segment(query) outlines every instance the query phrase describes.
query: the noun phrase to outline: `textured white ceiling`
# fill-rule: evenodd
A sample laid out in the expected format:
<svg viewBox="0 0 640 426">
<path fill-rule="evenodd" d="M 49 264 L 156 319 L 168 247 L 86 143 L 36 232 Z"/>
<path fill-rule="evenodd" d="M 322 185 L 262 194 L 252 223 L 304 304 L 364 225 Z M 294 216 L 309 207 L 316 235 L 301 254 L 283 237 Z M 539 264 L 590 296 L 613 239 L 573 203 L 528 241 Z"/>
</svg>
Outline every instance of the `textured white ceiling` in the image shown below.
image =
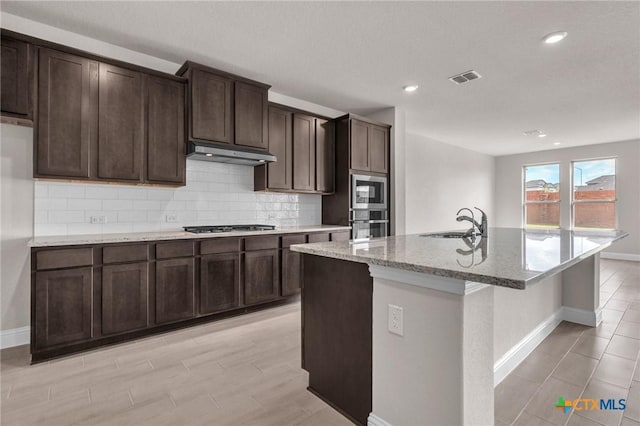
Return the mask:
<svg viewBox="0 0 640 426">
<path fill-rule="evenodd" d="M 640 138 L 640 2 L 257 2 L 18 2 L 2 0 L 1 10 L 178 63 L 190 59 L 272 84 L 274 91 L 341 110 L 364 113 L 392 105 L 406 110 L 407 131 L 482 152 L 497 155 L 556 148 L 552 142 L 561 142 L 563 147 Z M 459 86 L 448 81 L 446 77 L 471 69 L 477 70 L 484 78 Z M 564 42 L 552 46 L 541 44 L 542 36 L 558 29 L 570 33 Z M 523 136 L 523 130 L 539 129 L 550 135 L 544 139 Z M 400 88 L 408 83 L 421 85 L 417 92 L 407 95 Z"/>
</svg>

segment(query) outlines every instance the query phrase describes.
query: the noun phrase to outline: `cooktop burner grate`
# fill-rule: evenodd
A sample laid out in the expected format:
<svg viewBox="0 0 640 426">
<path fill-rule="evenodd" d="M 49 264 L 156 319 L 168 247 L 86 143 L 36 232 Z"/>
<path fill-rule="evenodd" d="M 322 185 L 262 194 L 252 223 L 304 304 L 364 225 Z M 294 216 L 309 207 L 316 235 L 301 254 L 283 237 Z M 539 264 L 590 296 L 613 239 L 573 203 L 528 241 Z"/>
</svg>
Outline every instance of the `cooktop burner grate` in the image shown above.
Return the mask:
<svg viewBox="0 0 640 426">
<path fill-rule="evenodd" d="M 248 224 L 250 225 L 227 225 L 205 226 L 187 226 L 183 227 L 184 231 L 192 233 L 216 233 L 238 231 L 258 231 L 275 230 L 275 225 Z"/>
</svg>

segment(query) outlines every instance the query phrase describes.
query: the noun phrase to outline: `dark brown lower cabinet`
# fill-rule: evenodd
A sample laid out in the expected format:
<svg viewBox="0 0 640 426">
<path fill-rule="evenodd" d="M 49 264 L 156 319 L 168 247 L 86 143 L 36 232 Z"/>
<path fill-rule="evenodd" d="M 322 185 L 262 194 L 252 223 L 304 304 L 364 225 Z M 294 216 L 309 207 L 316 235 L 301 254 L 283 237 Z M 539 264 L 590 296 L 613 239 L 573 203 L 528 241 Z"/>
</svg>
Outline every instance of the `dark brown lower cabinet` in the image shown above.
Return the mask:
<svg viewBox="0 0 640 426">
<path fill-rule="evenodd" d="M 247 251 L 244 256 L 244 304 L 249 305 L 269 301 L 279 297 L 280 278 L 279 269 L 279 249 L 270 249 L 266 250 Z"/>
<path fill-rule="evenodd" d="M 225 253 L 202 256 L 200 262 L 200 314 L 208 314 L 237 307 L 239 303 L 240 275 L 240 257 L 238 253 Z"/>
<path fill-rule="evenodd" d="M 41 309 L 35 309 L 35 348 L 42 348 L 64 344 L 75 343 L 88 340 L 92 337 L 92 296 L 93 284 L 91 267 L 36 272 L 35 281 L 35 305 Z"/>
<path fill-rule="evenodd" d="M 282 250 L 282 296 L 288 296 L 296 294 L 300 292 L 300 287 L 302 276 L 302 257 L 301 253 L 291 251 L 291 250 L 287 248 Z"/>
<path fill-rule="evenodd" d="M 102 334 L 106 335 L 140 329 L 148 327 L 148 262 L 104 266 L 102 273 Z"/>
<path fill-rule="evenodd" d="M 179 259 L 156 261 L 155 293 L 155 303 L 156 315 L 155 322 L 159 324 L 191 318 L 195 316 L 194 307 L 194 258 L 182 258 Z"/>
</svg>

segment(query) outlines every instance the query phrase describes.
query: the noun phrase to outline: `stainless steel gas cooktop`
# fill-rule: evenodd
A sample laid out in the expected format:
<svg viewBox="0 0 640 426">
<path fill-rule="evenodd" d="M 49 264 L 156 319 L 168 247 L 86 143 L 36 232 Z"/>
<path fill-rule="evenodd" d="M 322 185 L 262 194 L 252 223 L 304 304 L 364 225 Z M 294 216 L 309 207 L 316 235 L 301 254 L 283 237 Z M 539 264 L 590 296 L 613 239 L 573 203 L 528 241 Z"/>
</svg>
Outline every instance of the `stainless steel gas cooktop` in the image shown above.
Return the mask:
<svg viewBox="0 0 640 426">
<path fill-rule="evenodd" d="M 187 232 L 194 233 L 216 233 L 238 231 L 258 231 L 275 230 L 275 225 L 248 224 L 250 225 L 227 225 L 205 226 L 186 226 L 182 228 Z"/>
</svg>

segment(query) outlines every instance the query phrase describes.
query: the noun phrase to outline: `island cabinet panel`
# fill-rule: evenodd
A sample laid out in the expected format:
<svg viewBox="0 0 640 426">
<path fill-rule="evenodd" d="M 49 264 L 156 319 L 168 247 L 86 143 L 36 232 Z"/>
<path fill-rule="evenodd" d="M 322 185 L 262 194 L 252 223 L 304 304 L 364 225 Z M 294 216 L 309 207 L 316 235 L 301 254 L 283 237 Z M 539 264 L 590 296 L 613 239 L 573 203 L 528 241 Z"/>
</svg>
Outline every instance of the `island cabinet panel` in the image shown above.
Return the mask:
<svg viewBox="0 0 640 426">
<path fill-rule="evenodd" d="M 370 157 L 369 161 L 370 171 L 381 173 L 388 173 L 389 151 L 389 130 L 380 126 L 370 125 L 369 153 Z"/>
<path fill-rule="evenodd" d="M 321 119 L 316 119 L 316 191 L 323 193 L 331 193 L 334 191 L 335 169 L 335 122 Z"/>
<path fill-rule="evenodd" d="M 102 334 L 106 335 L 146 328 L 148 324 L 148 262 L 113 265 L 104 266 L 102 272 Z"/>
<path fill-rule="evenodd" d="M 191 71 L 189 78 L 190 90 L 190 130 L 191 138 L 223 143 L 234 143 L 234 137 L 233 83 L 232 79 L 196 68 Z"/>
<path fill-rule="evenodd" d="M 34 300 L 35 304 L 35 348 L 39 349 L 59 345 L 83 342 L 92 338 L 92 267 L 79 268 L 37 272 L 35 278 Z"/>
<path fill-rule="evenodd" d="M 355 170 L 366 171 L 370 170 L 369 140 L 370 136 L 370 126 L 366 123 L 361 122 L 357 120 L 351 120 L 350 149 L 350 168 Z"/>
<path fill-rule="evenodd" d="M 186 151 L 185 144 L 185 84 L 180 82 L 153 76 L 149 76 L 147 80 L 147 127 L 146 131 L 147 143 L 147 180 L 151 182 L 179 184 L 185 184 Z"/>
<path fill-rule="evenodd" d="M 97 113 L 96 92 L 98 81 L 98 63 L 85 58 L 49 49 L 41 48 L 39 52 L 38 93 L 38 117 L 36 129 L 36 176 L 44 176 L 78 178 L 88 178 L 90 174 L 90 154 L 91 142 L 96 133 L 95 121 L 92 116 Z"/>
<path fill-rule="evenodd" d="M 158 261 L 156 263 L 155 290 L 155 307 L 156 315 L 155 322 L 158 324 L 171 322 L 191 318 L 195 315 L 194 308 L 194 258 L 183 258 Z"/>
<path fill-rule="evenodd" d="M 143 180 L 142 160 L 144 144 L 144 135 L 143 96 L 142 77 L 140 73 L 101 63 L 100 68 L 99 95 L 98 169 L 98 178 L 105 179 L 139 181 Z"/>
<path fill-rule="evenodd" d="M 1 54 L 0 59 L 1 71 L 0 75 L 1 87 L 0 93 L 2 114 L 28 119 L 31 119 L 31 75 L 30 52 L 34 47 L 26 42 L 11 39 L 6 37 L 2 37 L 1 42 Z"/>
<path fill-rule="evenodd" d="M 268 144 L 268 89 L 263 86 L 258 86 L 238 81 L 235 84 L 235 144 L 245 146 L 262 149 L 266 149 Z"/>
<path fill-rule="evenodd" d="M 315 191 L 315 121 L 314 117 L 300 114 L 294 114 L 293 119 L 293 190 L 302 190 Z"/>
<path fill-rule="evenodd" d="M 200 262 L 200 314 L 208 314 L 239 307 L 240 276 L 240 257 L 239 253 L 226 253 L 220 254 L 202 256 Z"/>
<path fill-rule="evenodd" d="M 269 109 L 268 143 L 269 151 L 277 157 L 277 161 L 267 164 L 267 187 L 270 189 L 278 189 L 289 190 L 293 188 L 293 129 L 292 124 L 293 116 L 292 112 L 286 110 L 278 107 L 270 106 Z M 259 166 L 263 168 L 266 166 Z"/>
<path fill-rule="evenodd" d="M 244 305 L 250 305 L 260 303 L 276 299 L 279 295 L 280 283 L 280 274 L 279 249 L 248 251 L 244 254 Z"/>
<path fill-rule="evenodd" d="M 370 275 L 367 264 L 303 254 L 304 285 L 302 291 L 302 355 L 304 368 L 309 372 L 309 389 L 353 420 L 357 424 L 366 425 L 368 417 L 372 410 L 372 321 L 373 279 Z"/>
</svg>

